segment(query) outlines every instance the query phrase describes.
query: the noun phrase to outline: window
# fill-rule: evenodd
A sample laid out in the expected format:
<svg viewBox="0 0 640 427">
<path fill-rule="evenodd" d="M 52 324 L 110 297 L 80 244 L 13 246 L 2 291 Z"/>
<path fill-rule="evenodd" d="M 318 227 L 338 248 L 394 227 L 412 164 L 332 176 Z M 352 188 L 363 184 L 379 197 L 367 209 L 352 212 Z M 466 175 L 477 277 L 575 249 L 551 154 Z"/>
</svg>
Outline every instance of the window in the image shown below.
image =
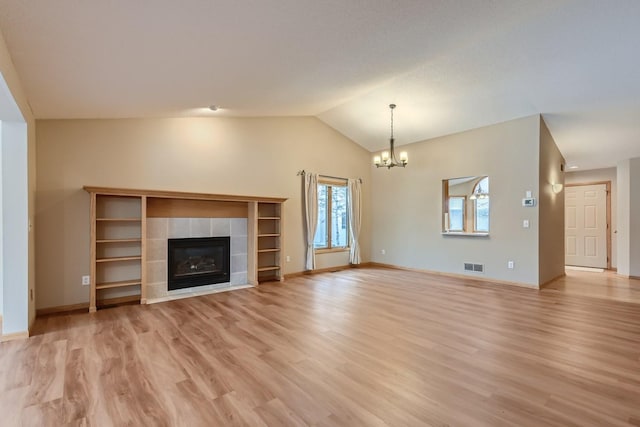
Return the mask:
<svg viewBox="0 0 640 427">
<path fill-rule="evenodd" d="M 448 208 L 449 216 L 449 231 L 464 231 L 465 229 L 464 225 L 465 221 L 465 207 L 466 197 L 462 196 L 450 196 L 449 199 L 449 210 Z"/>
<path fill-rule="evenodd" d="M 474 232 L 489 232 L 489 181 L 488 177 L 485 177 L 479 181 L 474 188 L 473 193 L 475 195 L 474 202 Z"/>
<path fill-rule="evenodd" d="M 346 183 L 342 184 L 335 182 L 326 182 L 320 181 L 318 185 L 318 222 L 314 242 L 314 248 L 320 249 L 349 248 L 348 210 L 348 193 Z"/>
</svg>

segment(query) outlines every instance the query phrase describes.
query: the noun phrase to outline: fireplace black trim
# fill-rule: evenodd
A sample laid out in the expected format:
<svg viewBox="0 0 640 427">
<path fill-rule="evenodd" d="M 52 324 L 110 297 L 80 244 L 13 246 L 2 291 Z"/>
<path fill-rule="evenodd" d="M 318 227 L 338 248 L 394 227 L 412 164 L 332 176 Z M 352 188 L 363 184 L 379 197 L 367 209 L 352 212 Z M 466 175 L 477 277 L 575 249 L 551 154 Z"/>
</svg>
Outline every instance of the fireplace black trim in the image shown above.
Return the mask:
<svg viewBox="0 0 640 427">
<path fill-rule="evenodd" d="M 167 268 L 168 280 L 167 282 L 169 291 L 213 284 L 230 282 L 230 236 L 224 237 L 185 238 L 173 239 L 168 239 L 168 261 Z M 174 249 L 213 246 L 222 246 L 222 260 L 220 272 L 198 275 L 190 277 L 172 277 L 172 273 L 171 269 L 174 264 L 175 258 L 175 254 Z"/>
</svg>

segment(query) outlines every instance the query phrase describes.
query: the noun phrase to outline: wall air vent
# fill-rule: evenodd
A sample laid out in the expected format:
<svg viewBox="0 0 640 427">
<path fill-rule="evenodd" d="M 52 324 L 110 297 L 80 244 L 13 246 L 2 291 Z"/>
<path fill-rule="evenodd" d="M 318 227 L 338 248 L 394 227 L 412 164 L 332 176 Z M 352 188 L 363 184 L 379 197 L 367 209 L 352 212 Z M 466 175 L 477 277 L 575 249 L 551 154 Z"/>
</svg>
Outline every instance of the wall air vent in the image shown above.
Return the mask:
<svg viewBox="0 0 640 427">
<path fill-rule="evenodd" d="M 484 271 L 484 265 L 482 264 L 464 263 L 464 269 L 465 271 L 478 272 L 483 273 Z"/>
</svg>

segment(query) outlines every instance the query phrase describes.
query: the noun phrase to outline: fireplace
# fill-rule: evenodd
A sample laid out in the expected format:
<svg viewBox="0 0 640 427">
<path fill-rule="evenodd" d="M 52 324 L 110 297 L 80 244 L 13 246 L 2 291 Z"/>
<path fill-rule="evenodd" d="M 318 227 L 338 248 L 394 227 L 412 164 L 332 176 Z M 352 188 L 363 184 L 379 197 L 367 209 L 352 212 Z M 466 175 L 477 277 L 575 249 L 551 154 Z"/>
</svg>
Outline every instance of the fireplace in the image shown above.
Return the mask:
<svg viewBox="0 0 640 427">
<path fill-rule="evenodd" d="M 168 240 L 168 291 L 226 282 L 230 282 L 230 237 L 208 237 L 204 238 L 184 238 Z"/>
</svg>

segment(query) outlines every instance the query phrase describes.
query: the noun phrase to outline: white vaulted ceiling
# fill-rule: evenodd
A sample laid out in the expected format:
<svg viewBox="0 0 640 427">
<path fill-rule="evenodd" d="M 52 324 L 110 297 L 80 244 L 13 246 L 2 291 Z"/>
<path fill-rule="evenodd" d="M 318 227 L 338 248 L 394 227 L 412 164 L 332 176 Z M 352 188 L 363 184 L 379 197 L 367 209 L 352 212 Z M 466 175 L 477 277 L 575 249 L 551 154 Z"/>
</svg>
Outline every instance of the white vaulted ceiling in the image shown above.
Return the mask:
<svg viewBox="0 0 640 427">
<path fill-rule="evenodd" d="M 242 0 L 236 1 L 176 0 L 0 0 L 0 26 L 36 118 L 105 118 L 191 116 L 213 115 L 203 108 L 213 103 L 225 107 L 215 115 L 240 116 L 314 115 L 371 151 L 381 149 L 389 142 L 389 103 L 396 103 L 395 128 L 397 143 L 402 145 L 541 112 L 566 159 L 585 168 L 611 166 L 620 160 L 640 155 L 640 2 L 633 0 L 459 0 L 455 1 L 399 0 Z"/>
</svg>

